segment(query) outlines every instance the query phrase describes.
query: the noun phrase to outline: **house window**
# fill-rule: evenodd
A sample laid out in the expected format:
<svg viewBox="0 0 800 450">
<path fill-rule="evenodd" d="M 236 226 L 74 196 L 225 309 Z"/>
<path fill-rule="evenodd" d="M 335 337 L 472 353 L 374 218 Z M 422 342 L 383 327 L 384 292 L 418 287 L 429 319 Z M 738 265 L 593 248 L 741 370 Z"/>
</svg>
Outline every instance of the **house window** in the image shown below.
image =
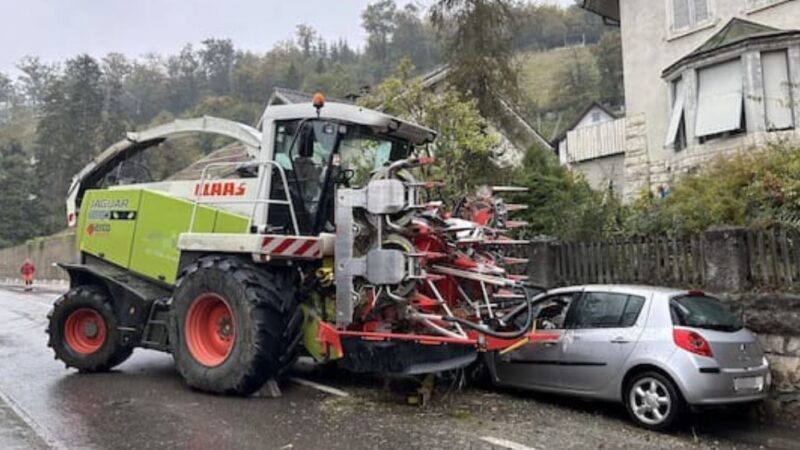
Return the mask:
<svg viewBox="0 0 800 450">
<path fill-rule="evenodd" d="M 711 12 L 709 6 L 709 0 L 670 0 L 672 7 L 672 16 L 671 31 L 678 32 L 689 30 L 698 26 L 708 21 L 711 17 Z"/>
<path fill-rule="evenodd" d="M 743 132 L 745 130 L 742 68 L 740 58 L 731 61 L 703 68 L 698 70 L 697 115 L 695 133 L 702 142 L 712 138 L 728 134 Z"/>
<path fill-rule="evenodd" d="M 794 119 L 792 110 L 793 100 L 790 85 L 787 52 L 783 50 L 762 53 L 761 57 L 763 74 L 765 111 L 767 129 L 771 131 L 790 129 L 794 128 Z"/>
<path fill-rule="evenodd" d="M 686 95 L 683 78 L 679 78 L 671 83 L 671 92 L 672 106 L 666 141 L 664 145 L 668 148 L 674 148 L 676 151 L 685 148 L 687 144 L 685 121 L 685 105 Z"/>
</svg>

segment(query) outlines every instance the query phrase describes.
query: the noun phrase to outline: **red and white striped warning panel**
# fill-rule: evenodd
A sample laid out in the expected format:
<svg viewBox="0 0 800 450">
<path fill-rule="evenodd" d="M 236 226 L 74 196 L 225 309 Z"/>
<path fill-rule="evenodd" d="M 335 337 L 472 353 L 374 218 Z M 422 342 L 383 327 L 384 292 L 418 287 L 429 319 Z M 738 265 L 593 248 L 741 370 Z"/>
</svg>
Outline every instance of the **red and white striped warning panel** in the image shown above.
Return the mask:
<svg viewBox="0 0 800 450">
<path fill-rule="evenodd" d="M 261 251 L 263 254 L 275 257 L 317 259 L 322 257 L 322 244 L 320 240 L 315 238 L 277 236 L 264 236 Z"/>
</svg>

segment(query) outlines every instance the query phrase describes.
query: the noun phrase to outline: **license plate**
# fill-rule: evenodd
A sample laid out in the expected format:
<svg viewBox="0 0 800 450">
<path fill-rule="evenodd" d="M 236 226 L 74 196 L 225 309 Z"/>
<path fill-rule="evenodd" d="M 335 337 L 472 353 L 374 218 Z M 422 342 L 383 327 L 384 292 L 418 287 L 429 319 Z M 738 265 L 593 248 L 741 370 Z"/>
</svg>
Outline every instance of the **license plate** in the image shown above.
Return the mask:
<svg viewBox="0 0 800 450">
<path fill-rule="evenodd" d="M 762 391 L 764 387 L 764 376 L 757 376 L 755 377 L 743 377 L 734 379 L 734 388 L 737 392 L 740 391 Z"/>
</svg>

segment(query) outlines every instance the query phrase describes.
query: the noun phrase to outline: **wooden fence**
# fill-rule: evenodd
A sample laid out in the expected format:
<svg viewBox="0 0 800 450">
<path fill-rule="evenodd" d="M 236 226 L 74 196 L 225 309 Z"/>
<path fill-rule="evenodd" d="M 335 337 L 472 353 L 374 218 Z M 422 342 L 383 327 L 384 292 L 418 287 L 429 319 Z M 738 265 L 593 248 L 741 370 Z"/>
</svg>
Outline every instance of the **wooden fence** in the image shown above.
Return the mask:
<svg viewBox="0 0 800 450">
<path fill-rule="evenodd" d="M 566 242 L 559 244 L 555 254 L 555 273 L 558 280 L 566 284 L 599 283 L 629 283 L 687 285 L 702 285 L 705 280 L 704 244 L 702 235 L 680 237 L 656 236 L 641 237 L 628 239 L 590 242 Z"/>
<path fill-rule="evenodd" d="M 800 282 L 800 234 L 797 230 L 784 228 L 769 228 L 771 229 L 748 230 L 744 232 L 747 260 L 747 274 L 752 285 L 771 287 L 791 286 Z"/>
<path fill-rule="evenodd" d="M 570 242 L 552 242 L 552 271 L 554 284 L 615 283 L 634 283 L 668 285 L 679 287 L 702 287 L 707 285 L 710 276 L 739 277 L 738 286 L 791 290 L 800 289 L 800 231 L 781 227 L 763 229 L 734 228 L 727 230 L 722 238 L 709 232 L 692 235 L 676 236 L 660 235 L 598 241 Z"/>
</svg>

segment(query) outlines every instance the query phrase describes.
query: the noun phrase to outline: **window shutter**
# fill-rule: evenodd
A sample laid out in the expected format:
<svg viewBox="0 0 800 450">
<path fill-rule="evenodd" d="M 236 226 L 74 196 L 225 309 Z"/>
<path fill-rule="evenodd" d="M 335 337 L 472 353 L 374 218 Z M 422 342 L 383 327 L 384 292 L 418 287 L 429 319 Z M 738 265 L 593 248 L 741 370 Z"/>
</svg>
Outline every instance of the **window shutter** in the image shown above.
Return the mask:
<svg viewBox="0 0 800 450">
<path fill-rule="evenodd" d="M 690 27 L 690 19 L 689 2 L 694 0 L 672 0 L 673 8 L 673 29 L 679 30 Z"/>
<path fill-rule="evenodd" d="M 667 147 L 673 147 L 677 139 L 681 120 L 684 114 L 685 98 L 685 92 L 683 78 L 681 78 L 672 83 L 673 91 L 673 104 L 666 140 L 664 146 Z"/>
<path fill-rule="evenodd" d="M 693 12 L 694 24 L 700 23 L 708 19 L 710 15 L 708 5 L 708 0 L 691 0 L 693 3 Z"/>
<path fill-rule="evenodd" d="M 774 52 L 762 53 L 761 57 L 763 73 L 764 90 L 767 130 L 773 130 L 788 129 L 794 126 L 792 110 L 792 99 L 789 81 L 787 51 L 776 51 Z"/>
<path fill-rule="evenodd" d="M 732 61 L 711 66 L 698 71 L 698 93 L 696 130 L 695 134 L 700 137 L 741 129 L 742 125 L 743 91 L 743 83 L 741 61 L 737 59 Z"/>
</svg>

